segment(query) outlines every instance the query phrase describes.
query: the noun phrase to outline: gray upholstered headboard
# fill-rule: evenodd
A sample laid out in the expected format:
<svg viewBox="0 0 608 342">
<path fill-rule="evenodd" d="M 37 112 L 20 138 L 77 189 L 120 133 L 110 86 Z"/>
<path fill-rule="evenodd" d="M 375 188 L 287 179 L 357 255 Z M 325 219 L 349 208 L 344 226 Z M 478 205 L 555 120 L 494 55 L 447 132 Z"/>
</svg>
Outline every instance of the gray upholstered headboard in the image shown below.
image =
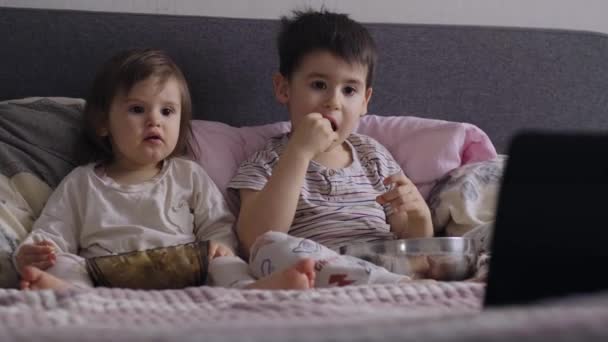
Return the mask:
<svg viewBox="0 0 608 342">
<path fill-rule="evenodd" d="M 509 138 L 517 129 L 527 127 L 594 129 L 608 129 L 608 38 L 602 34 L 553 30 L 397 24 L 368 24 L 381 52 L 370 113 L 385 115 L 413 115 L 474 123 L 487 132 L 499 150 L 504 152 Z M 186 16 L 171 16 L 0 8 L 0 100 L 32 96 L 84 97 L 98 65 L 118 50 L 130 47 L 156 47 L 168 50 L 184 70 L 192 90 L 196 118 L 220 121 L 239 126 L 267 123 L 288 118 L 283 108 L 274 102 L 271 89 L 271 75 L 277 68 L 274 36 L 278 26 L 275 20 L 233 19 Z"/>
</svg>

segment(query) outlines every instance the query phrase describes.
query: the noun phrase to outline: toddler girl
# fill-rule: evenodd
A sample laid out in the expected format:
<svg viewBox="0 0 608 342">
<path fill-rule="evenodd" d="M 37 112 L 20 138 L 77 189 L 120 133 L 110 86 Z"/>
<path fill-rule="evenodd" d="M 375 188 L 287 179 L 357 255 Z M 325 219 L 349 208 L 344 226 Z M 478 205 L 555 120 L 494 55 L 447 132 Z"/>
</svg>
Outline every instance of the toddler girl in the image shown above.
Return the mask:
<svg viewBox="0 0 608 342">
<path fill-rule="evenodd" d="M 233 230 L 234 219 L 215 184 L 198 164 L 183 157 L 191 153 L 191 102 L 186 80 L 177 65 L 162 51 L 147 49 L 125 51 L 113 57 L 98 72 L 85 108 L 85 131 L 95 147 L 88 163 L 73 170 L 54 191 L 28 237 L 16 251 L 15 262 L 22 278 L 21 289 L 59 289 L 73 286 L 88 287 L 94 285 L 87 271 L 87 259 L 144 250 L 188 244 L 197 241 L 209 241 L 207 252 L 211 271 L 215 258 L 233 260 L 236 240 Z M 307 288 L 311 286 L 314 275 L 312 260 L 304 260 L 283 271 L 257 281 L 249 280 L 238 284 L 251 288 Z"/>
</svg>

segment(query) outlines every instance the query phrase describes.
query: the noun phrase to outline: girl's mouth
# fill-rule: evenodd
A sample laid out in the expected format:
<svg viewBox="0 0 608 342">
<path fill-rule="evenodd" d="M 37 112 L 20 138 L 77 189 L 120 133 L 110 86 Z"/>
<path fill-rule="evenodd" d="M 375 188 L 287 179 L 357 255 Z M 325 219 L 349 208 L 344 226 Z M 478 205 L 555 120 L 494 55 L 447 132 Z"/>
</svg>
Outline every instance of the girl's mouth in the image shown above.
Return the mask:
<svg viewBox="0 0 608 342">
<path fill-rule="evenodd" d="M 144 138 L 144 141 L 149 142 L 156 143 L 154 144 L 162 143 L 162 139 L 160 135 L 151 135 Z"/>
</svg>

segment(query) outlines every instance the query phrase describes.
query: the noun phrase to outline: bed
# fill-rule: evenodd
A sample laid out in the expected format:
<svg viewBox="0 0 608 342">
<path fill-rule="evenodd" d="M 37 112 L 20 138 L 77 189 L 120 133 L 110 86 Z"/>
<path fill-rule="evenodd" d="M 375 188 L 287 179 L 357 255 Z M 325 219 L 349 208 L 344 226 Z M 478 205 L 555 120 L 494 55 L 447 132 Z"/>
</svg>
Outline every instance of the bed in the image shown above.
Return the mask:
<svg viewBox="0 0 608 342">
<path fill-rule="evenodd" d="M 0 167 L 2 174 L 0 217 L 0 258 L 6 258 L 18 240 L 7 231 L 31 224 L 49 192 L 74 164 L 72 158 L 78 148 L 76 121 L 96 67 L 117 50 L 134 47 L 155 47 L 167 50 L 183 69 L 192 90 L 197 131 L 205 144 L 221 141 L 223 148 L 203 150 L 201 164 L 220 177 L 230 172 L 216 166 L 218 158 L 235 165 L 239 160 L 225 157 L 233 150 L 246 154 L 243 144 L 287 129 L 285 110 L 275 103 L 271 90 L 271 76 L 277 65 L 273 40 L 279 22 L 268 20 L 0 8 L 0 63 Z M 12 288 L 0 289 L 0 340 L 5 341 L 120 341 L 197 341 L 370 341 L 569 340 L 604 341 L 608 336 L 608 293 L 563 298 L 500 309 L 482 309 L 484 284 L 464 281 L 344 287 L 303 291 L 240 290 L 205 287 L 158 291 L 99 288 L 85 290 L 22 292 Z M 370 114 L 362 128 L 380 135 L 387 127 L 403 135 L 392 149 L 407 163 L 416 164 L 410 157 L 436 164 L 435 153 L 404 142 L 412 136 L 399 128 L 451 132 L 444 143 L 425 133 L 426 139 L 456 158 L 433 168 L 434 178 L 427 183 L 428 169 L 420 169 L 420 185 L 425 185 L 427 198 L 440 202 L 454 189 L 445 185 L 467 181 L 468 169 L 494 162 L 499 173 L 501 160 L 493 158 L 506 152 L 510 137 L 519 130 L 535 128 L 554 129 L 604 130 L 608 128 L 608 38 L 600 33 L 514 28 L 392 24 L 367 24 L 376 40 L 380 56 Z M 483 189 L 488 195 L 479 206 L 487 205 L 496 187 Z M 0 263 L 0 275 L 8 275 L 8 265 Z M 451 231 L 460 235 L 463 225 L 456 224 Z M 28 211 L 10 201 L 19 201 Z"/>
</svg>

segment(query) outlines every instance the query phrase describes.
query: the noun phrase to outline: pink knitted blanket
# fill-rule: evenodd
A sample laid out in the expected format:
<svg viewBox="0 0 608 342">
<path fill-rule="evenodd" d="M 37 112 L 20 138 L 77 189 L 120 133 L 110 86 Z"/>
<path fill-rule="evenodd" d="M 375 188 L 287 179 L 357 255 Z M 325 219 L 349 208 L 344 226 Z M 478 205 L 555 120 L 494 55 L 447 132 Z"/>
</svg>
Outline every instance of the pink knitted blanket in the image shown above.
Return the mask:
<svg viewBox="0 0 608 342">
<path fill-rule="evenodd" d="M 365 325 L 394 325 L 396 321 L 408 322 L 450 316 L 472 315 L 479 311 L 484 285 L 461 282 L 418 283 L 420 284 L 362 286 L 300 291 L 277 291 L 241 290 L 205 287 L 189 288 L 182 290 L 146 291 L 100 288 L 86 290 L 22 292 L 15 290 L 0 290 L 0 335 L 14 337 L 45 337 L 46 342 L 51 335 L 61 336 L 65 340 L 94 340 L 102 335 L 105 339 L 114 338 L 146 336 L 150 333 L 192 332 L 222 336 L 228 335 L 261 336 L 286 332 L 296 329 L 330 330 L 339 327 Z M 90 334 L 82 335 L 82 331 L 98 331 L 103 335 Z"/>
<path fill-rule="evenodd" d="M 276 291 L 242 290 L 204 287 L 165 291 L 141 291 L 101 288 L 86 290 L 23 292 L 15 290 L 0 290 L 0 340 L 4 342 L 15 341 L 219 341 L 335 341 L 468 341 L 472 340 L 497 341 L 550 340 L 571 341 L 606 341 L 608 337 L 608 293 L 603 293 L 541 303 L 536 305 L 482 311 L 483 285 L 475 283 L 455 282 L 438 282 L 348 287 L 305 291 Z"/>
</svg>

